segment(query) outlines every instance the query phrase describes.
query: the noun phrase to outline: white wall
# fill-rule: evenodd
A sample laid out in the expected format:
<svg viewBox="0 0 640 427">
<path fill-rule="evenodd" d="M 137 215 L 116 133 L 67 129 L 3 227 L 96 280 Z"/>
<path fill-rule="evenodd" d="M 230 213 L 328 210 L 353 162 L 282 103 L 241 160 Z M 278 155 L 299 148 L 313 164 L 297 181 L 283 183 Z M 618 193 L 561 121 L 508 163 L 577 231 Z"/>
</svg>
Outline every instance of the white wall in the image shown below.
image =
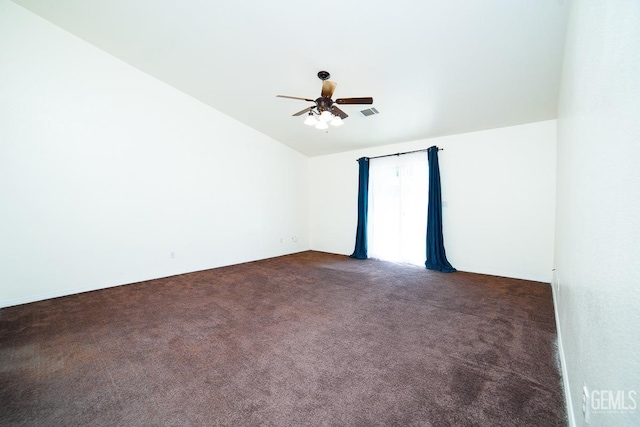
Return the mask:
<svg viewBox="0 0 640 427">
<path fill-rule="evenodd" d="M 449 261 L 459 270 L 549 282 L 552 278 L 555 188 L 556 121 L 543 122 L 417 141 L 312 158 L 310 160 L 310 183 L 311 247 L 315 250 L 345 254 L 353 252 L 357 217 L 357 188 L 358 170 L 356 159 L 425 148 L 435 145 L 445 149 L 439 155 L 442 183 L 443 201 L 448 206 L 443 209 L 445 247 Z"/>
<path fill-rule="evenodd" d="M 307 158 L 116 59 L 12 3 L 0 1 L 0 306 L 7 306 L 55 296 L 264 258 L 308 249 L 308 162 Z"/>
<path fill-rule="evenodd" d="M 628 394 L 635 390 L 636 409 L 625 414 L 618 413 L 592 414 L 589 426 L 640 426 L 640 230 L 640 2 L 615 0 L 573 1 L 570 14 L 558 122 L 558 171 L 555 264 L 559 286 L 555 291 L 556 304 L 565 378 L 570 397 L 572 425 L 584 425 L 582 410 L 582 387 L 586 384 L 589 390 L 623 392 L 628 406 L 632 406 Z M 596 406 L 602 403 L 598 394 L 590 394 Z"/>
</svg>

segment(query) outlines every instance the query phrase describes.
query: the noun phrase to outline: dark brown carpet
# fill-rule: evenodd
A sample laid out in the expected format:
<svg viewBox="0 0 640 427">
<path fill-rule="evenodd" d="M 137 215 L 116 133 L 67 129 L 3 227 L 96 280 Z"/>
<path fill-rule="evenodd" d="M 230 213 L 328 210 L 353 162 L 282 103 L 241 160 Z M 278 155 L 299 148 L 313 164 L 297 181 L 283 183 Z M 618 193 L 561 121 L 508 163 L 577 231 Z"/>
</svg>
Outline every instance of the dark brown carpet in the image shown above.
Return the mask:
<svg viewBox="0 0 640 427">
<path fill-rule="evenodd" d="M 64 297 L 0 310 L 0 426 L 207 426 L 211 425 L 322 426 L 566 426 L 559 374 L 554 361 L 555 324 L 550 285 L 467 273 L 446 274 L 373 260 L 361 261 L 327 253 L 308 252 Z"/>
</svg>

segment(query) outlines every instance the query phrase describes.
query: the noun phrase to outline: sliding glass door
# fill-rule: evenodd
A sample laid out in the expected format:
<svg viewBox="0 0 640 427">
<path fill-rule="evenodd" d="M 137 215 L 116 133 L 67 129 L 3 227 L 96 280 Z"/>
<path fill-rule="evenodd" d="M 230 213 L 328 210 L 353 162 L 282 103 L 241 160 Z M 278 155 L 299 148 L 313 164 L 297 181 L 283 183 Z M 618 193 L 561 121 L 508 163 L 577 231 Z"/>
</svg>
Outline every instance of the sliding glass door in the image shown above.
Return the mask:
<svg viewBox="0 0 640 427">
<path fill-rule="evenodd" d="M 369 170 L 369 208 L 368 229 L 369 257 L 390 261 L 408 263 L 423 266 L 425 261 L 428 188 L 428 172 L 427 155 L 423 152 L 370 159 Z"/>
</svg>

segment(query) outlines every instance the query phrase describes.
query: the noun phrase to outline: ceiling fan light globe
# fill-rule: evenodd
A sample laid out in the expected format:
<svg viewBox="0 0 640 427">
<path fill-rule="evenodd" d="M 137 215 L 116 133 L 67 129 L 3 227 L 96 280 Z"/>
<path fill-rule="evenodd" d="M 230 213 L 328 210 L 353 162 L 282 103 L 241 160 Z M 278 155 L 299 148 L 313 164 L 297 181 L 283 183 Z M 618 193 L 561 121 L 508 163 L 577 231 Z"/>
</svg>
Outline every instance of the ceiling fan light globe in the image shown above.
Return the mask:
<svg viewBox="0 0 640 427">
<path fill-rule="evenodd" d="M 327 122 L 323 121 L 318 121 L 318 122 L 315 126 L 316 129 L 323 130 L 328 128 L 328 126 Z"/>
<path fill-rule="evenodd" d="M 334 117 L 332 113 L 329 111 L 326 110 L 322 112 L 320 116 L 320 121 L 327 122 L 331 121 Z"/>
<path fill-rule="evenodd" d="M 340 126 L 342 126 L 344 123 L 340 116 L 336 116 L 331 120 L 330 125 L 337 127 Z"/>
<path fill-rule="evenodd" d="M 318 122 L 311 112 L 307 117 L 304 122 L 305 125 L 311 126 L 315 126 Z"/>
</svg>

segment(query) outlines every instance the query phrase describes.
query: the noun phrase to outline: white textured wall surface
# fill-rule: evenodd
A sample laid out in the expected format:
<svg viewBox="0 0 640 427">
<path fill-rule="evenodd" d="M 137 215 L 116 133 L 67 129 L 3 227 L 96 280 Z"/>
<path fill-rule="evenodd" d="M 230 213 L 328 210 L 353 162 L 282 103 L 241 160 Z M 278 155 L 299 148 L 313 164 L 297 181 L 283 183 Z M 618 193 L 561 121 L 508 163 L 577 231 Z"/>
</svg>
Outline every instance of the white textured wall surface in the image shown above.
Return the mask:
<svg viewBox="0 0 640 427">
<path fill-rule="evenodd" d="M 261 134 L 112 57 L 6 0 L 0 1 L 0 295 L 0 307 L 50 297 L 270 257 L 308 249 L 308 158 Z"/>
<path fill-rule="evenodd" d="M 459 270 L 549 282 L 552 278 L 555 188 L 556 120 L 463 134 L 317 157 L 310 158 L 311 214 L 311 247 L 316 250 L 345 254 L 353 252 L 357 217 L 358 158 L 422 149 L 435 145 L 445 149 L 439 153 L 444 208 L 443 215 L 445 246 L 449 261 Z"/>
<path fill-rule="evenodd" d="M 586 425 L 582 410 L 582 389 L 585 384 L 590 391 L 589 426 L 640 426 L 640 238 L 640 2 L 619 0 L 573 1 L 570 16 L 558 120 L 558 171 L 555 264 L 559 286 L 555 291 L 565 375 L 572 408 L 571 421 L 573 425 Z M 622 393 L 623 402 L 602 401 L 603 390 L 617 398 Z M 602 408 L 601 414 L 594 412 L 594 406 Z M 630 398 L 635 395 L 635 406 Z"/>
</svg>

